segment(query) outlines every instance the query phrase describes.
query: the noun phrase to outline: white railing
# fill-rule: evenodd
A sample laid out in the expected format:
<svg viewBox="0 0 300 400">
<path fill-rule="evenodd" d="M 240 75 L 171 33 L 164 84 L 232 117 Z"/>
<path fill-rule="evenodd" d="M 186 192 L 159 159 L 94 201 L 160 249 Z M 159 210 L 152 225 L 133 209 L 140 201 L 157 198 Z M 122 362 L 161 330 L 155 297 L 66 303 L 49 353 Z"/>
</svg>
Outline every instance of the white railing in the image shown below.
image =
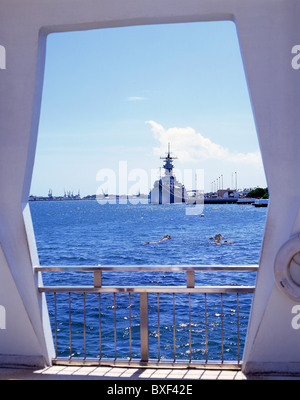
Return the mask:
<svg viewBox="0 0 300 400">
<path fill-rule="evenodd" d="M 195 272 L 244 272 L 257 271 L 259 265 L 154 265 L 156 266 L 142 265 L 138 266 L 48 266 L 35 267 L 35 272 L 93 272 L 93 285 L 77 286 L 40 286 L 39 291 L 48 294 L 53 293 L 52 303 L 53 307 L 52 318 L 56 356 L 53 362 L 57 364 L 120 365 L 193 366 L 197 365 L 206 366 L 240 367 L 241 363 L 241 345 L 240 322 L 241 317 L 240 296 L 254 292 L 255 286 L 240 286 L 235 284 L 228 286 L 200 286 L 195 284 Z M 186 274 L 186 286 L 115 286 L 102 286 L 102 274 L 107 272 L 127 272 L 132 282 L 137 272 L 182 272 Z M 76 314 L 80 312 L 83 347 L 80 357 L 74 354 L 72 343 L 74 339 L 73 313 L 72 302 L 80 293 L 81 300 L 76 299 Z M 97 354 L 90 356 L 89 345 L 87 315 L 90 303 L 87 296 L 93 296 L 94 319 L 97 318 L 97 329 L 94 329 L 92 342 L 95 349 L 95 341 L 97 336 Z M 161 353 L 161 343 L 164 337 L 161 321 L 162 317 L 168 318 L 169 341 L 168 347 L 172 356 L 165 357 Z M 219 353 L 218 359 L 209 357 L 211 341 L 209 337 L 213 325 L 219 329 L 218 343 Z M 64 356 L 58 355 L 58 347 L 62 348 L 58 336 L 62 317 L 68 327 L 68 339 L 64 336 L 65 349 L 61 352 Z M 124 357 L 124 350 L 120 357 L 118 351 L 119 329 L 128 337 L 128 352 Z M 103 310 L 103 304 L 107 309 L 107 296 L 111 296 L 110 308 L 114 311 L 109 324 Z M 63 315 L 58 314 L 58 297 L 64 293 L 67 298 Z M 179 297 L 181 305 L 186 302 L 185 323 L 180 323 L 184 315 L 176 310 L 176 301 Z M 152 342 L 155 335 L 156 347 L 155 357 L 149 351 L 149 339 L 151 335 Z M 225 344 L 225 325 L 231 329 L 231 345 Z M 235 360 L 226 360 L 225 353 L 232 350 L 227 346 L 235 347 Z M 214 300 L 214 304 L 218 303 L 218 311 L 211 312 L 211 302 L 208 296 L 218 296 L 218 300 Z M 225 312 L 226 296 L 230 296 L 231 312 Z M 113 355 L 104 357 L 103 346 L 112 350 Z M 196 331 L 195 326 L 199 328 L 201 323 L 201 339 L 195 339 Z M 179 341 L 184 348 L 185 357 L 178 353 Z M 119 328 L 119 320 L 126 318 L 128 324 L 124 329 L 124 324 Z M 242 315 L 244 320 L 248 318 L 250 306 Z M 182 335 L 180 326 L 185 326 L 188 330 Z M 215 315 L 213 324 L 208 321 L 211 314 Z M 105 329 L 110 331 L 110 336 L 104 333 Z M 201 309 L 201 316 L 196 313 Z M 149 329 L 149 319 L 151 319 L 151 326 Z M 197 359 L 192 358 L 197 353 Z M 213 344 L 216 345 L 216 337 Z"/>
</svg>

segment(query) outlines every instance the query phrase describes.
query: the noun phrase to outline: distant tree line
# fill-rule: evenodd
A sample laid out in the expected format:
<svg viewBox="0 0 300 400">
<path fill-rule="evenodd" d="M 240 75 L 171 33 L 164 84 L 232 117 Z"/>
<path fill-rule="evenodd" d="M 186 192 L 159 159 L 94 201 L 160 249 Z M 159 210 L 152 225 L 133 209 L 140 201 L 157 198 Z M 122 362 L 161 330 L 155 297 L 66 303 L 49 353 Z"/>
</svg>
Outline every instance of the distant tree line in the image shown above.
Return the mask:
<svg viewBox="0 0 300 400">
<path fill-rule="evenodd" d="M 257 198 L 268 199 L 269 197 L 269 195 L 268 188 L 262 188 L 258 187 L 249 192 L 246 196 L 246 197 Z"/>
</svg>

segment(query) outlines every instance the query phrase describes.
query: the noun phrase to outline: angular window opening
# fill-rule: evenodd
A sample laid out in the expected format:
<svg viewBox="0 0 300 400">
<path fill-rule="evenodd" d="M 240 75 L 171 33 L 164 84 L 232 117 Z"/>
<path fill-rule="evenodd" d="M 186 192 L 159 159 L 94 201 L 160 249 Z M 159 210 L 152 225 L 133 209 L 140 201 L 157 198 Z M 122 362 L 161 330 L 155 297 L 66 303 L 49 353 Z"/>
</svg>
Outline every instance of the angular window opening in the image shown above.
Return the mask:
<svg viewBox="0 0 300 400">
<path fill-rule="evenodd" d="M 41 265 L 154 265 L 201 264 L 243 265 L 258 264 L 267 208 L 257 208 L 250 204 L 216 204 L 216 197 L 233 202 L 237 191 L 266 186 L 260 154 L 235 26 L 232 22 L 208 22 L 105 29 L 95 31 L 52 34 L 48 37 L 44 87 L 37 149 L 31 191 L 30 205 L 39 257 Z M 185 212 L 194 204 L 148 204 L 148 194 L 162 174 L 163 160 L 169 146 L 174 162 L 176 179 L 184 185 L 191 200 L 198 189 L 208 195 L 201 213 Z M 151 285 L 184 284 L 184 276 L 168 272 L 155 276 L 150 272 L 135 276 L 135 285 Z M 224 272 L 213 276 L 200 273 L 196 277 L 196 284 L 230 285 L 235 278 Z M 81 285 L 92 283 L 92 278 L 84 274 L 73 274 L 68 283 L 74 285 L 79 278 Z M 55 284 L 67 278 L 58 273 L 44 276 L 45 283 Z M 255 274 L 245 276 L 241 272 L 238 277 L 239 284 L 255 284 Z M 132 275 L 117 273 L 123 285 L 132 285 Z M 116 280 L 116 273 L 101 277 L 103 284 L 110 284 Z M 245 301 L 245 308 L 249 311 L 250 300 Z M 61 322 L 68 328 L 68 320 Z"/>
<path fill-rule="evenodd" d="M 165 155 L 170 142 L 172 155 L 178 158 L 174 162 L 176 177 L 184 184 L 189 195 L 204 182 L 203 192 L 230 200 L 235 190 L 266 186 L 235 26 L 233 22 L 208 22 L 105 29 L 93 31 L 52 34 L 48 37 L 44 87 L 37 149 L 31 190 L 32 200 L 41 195 L 48 199 L 89 198 L 97 193 L 104 202 L 115 202 L 106 195 L 131 195 L 147 202 L 148 193 L 163 172 L 163 161 L 159 158 Z M 125 218 L 114 211 L 120 228 L 114 228 L 105 208 L 96 203 L 89 203 L 94 211 L 87 211 L 88 203 L 30 203 L 42 262 L 69 263 L 83 262 L 95 264 L 135 262 L 156 264 L 202 262 L 203 256 L 197 244 L 189 256 L 180 256 L 180 246 L 160 259 L 153 259 L 154 251 L 145 258 L 146 248 L 138 249 L 141 243 L 155 241 L 168 234 L 175 237 L 184 228 L 186 215 L 176 216 L 178 207 L 158 218 L 164 222 L 159 230 L 154 219 L 155 212 L 164 213 L 166 209 L 158 209 L 149 215 L 140 215 L 141 222 L 148 225 L 135 235 L 134 219 L 127 210 Z M 220 234 L 246 247 L 248 238 L 241 243 L 243 223 L 235 228 L 232 223 L 238 221 L 227 207 L 222 218 L 214 218 L 201 241 L 202 246 L 209 237 Z M 258 262 L 263 229 L 256 235 L 257 225 L 255 221 L 249 228 L 259 239 L 253 262 Z M 98 231 L 110 235 L 94 244 L 88 239 L 88 233 Z M 77 233 L 77 240 L 71 240 L 68 246 L 61 240 L 65 232 Z M 42 241 L 47 249 L 51 241 L 63 252 L 56 251 L 50 255 L 41 248 Z M 197 232 L 192 230 L 180 238 L 180 243 L 190 242 L 190 236 Z M 215 252 L 211 251 L 205 259 L 218 264 Z M 204 215 L 212 213 L 212 207 L 205 204 Z M 169 225 L 175 218 L 178 222 L 176 228 Z M 220 258 L 221 264 L 226 259 L 225 255 Z M 39 211 L 48 207 L 50 212 Z M 239 262 L 246 263 L 241 255 Z M 82 226 L 87 217 L 87 227 Z M 94 250 L 88 248 L 95 245 Z"/>
</svg>

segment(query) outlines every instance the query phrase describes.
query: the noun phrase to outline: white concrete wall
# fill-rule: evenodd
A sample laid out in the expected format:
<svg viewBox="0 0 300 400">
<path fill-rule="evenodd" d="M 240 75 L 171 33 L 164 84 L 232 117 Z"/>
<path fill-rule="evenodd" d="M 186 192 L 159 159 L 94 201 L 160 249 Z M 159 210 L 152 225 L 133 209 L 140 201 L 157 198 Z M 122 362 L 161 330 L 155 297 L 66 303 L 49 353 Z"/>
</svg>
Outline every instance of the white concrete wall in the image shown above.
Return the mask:
<svg viewBox="0 0 300 400">
<path fill-rule="evenodd" d="M 286 371 L 290 369 L 300 371 L 300 359 L 299 332 L 291 327 L 291 309 L 294 302 L 275 286 L 273 269 L 274 259 L 279 248 L 289 237 L 291 233 L 300 231 L 300 220 L 297 216 L 300 197 L 300 187 L 298 183 L 300 137 L 298 133 L 300 101 L 300 71 L 292 68 L 292 47 L 300 43 L 300 9 L 298 0 L 65 0 L 0 0 L 0 45 L 5 48 L 5 63 L 0 61 L 0 216 L 0 304 L 6 308 L 7 323 L 5 330 L 0 330 L 0 354 L 6 360 L 17 355 L 20 362 L 48 364 L 53 354 L 53 346 L 44 299 L 36 290 L 36 281 L 41 278 L 33 276 L 32 265 L 38 263 L 29 210 L 27 204 L 34 159 L 42 89 L 46 35 L 52 32 L 143 24 L 217 20 L 232 20 L 236 22 L 269 189 L 271 196 L 256 290 L 244 358 L 244 369 L 251 372 L 266 370 Z"/>
</svg>

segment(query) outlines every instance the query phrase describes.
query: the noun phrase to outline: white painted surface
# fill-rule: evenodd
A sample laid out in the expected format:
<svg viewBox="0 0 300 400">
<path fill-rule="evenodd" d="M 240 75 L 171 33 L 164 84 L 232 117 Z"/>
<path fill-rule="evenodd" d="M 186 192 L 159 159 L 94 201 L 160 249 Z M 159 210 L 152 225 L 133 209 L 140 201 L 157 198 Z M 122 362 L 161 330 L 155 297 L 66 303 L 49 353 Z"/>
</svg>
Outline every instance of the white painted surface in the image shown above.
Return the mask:
<svg viewBox="0 0 300 400">
<path fill-rule="evenodd" d="M 219 20 L 232 20 L 236 22 L 269 189 L 271 195 L 256 290 L 244 357 L 244 371 L 270 370 L 285 371 L 291 369 L 300 371 L 299 364 L 300 360 L 299 331 L 291 327 L 291 309 L 296 304 L 275 285 L 273 266 L 278 249 L 292 234 L 300 231 L 300 219 L 298 215 L 300 192 L 298 181 L 300 162 L 298 154 L 300 146 L 300 136 L 298 132 L 300 113 L 300 75 L 297 50 L 300 40 L 300 8 L 298 0 L 163 0 L 0 0 L 0 45 L 5 48 L 5 69 L 0 69 L 0 240 L 3 251 L 0 258 L 0 304 L 7 307 L 7 330 L 0 330 L 0 354 L 10 355 L 39 356 L 49 364 L 53 351 L 53 345 L 49 329 L 49 322 L 44 301 L 36 289 L 36 278 L 32 271 L 32 265 L 37 259 L 29 212 L 26 206 L 30 185 L 34 159 L 43 77 L 46 36 L 50 32 L 142 24 Z"/>
</svg>

